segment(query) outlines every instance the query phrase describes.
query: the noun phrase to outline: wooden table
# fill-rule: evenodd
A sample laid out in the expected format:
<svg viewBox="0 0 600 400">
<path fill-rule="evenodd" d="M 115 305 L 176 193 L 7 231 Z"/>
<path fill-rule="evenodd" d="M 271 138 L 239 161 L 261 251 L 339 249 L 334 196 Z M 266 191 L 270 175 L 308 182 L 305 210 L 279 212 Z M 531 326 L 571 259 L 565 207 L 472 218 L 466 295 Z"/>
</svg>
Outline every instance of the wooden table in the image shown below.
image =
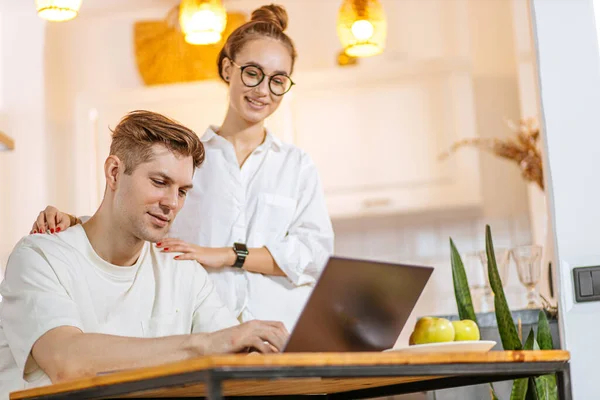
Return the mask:
<svg viewBox="0 0 600 400">
<path fill-rule="evenodd" d="M 433 390 L 556 373 L 560 400 L 571 399 L 569 367 L 569 353 L 561 350 L 545 351 L 492 351 L 487 353 L 423 354 L 409 354 L 397 352 L 377 353 L 304 353 L 265 355 L 237 355 L 209 356 L 197 359 L 153 367 L 111 373 L 12 393 L 10 399 L 96 399 L 114 397 L 124 398 L 155 397 L 207 397 L 211 399 L 221 399 L 225 396 L 276 396 L 272 399 L 309 394 L 322 398 L 341 399 L 356 399 Z"/>
</svg>

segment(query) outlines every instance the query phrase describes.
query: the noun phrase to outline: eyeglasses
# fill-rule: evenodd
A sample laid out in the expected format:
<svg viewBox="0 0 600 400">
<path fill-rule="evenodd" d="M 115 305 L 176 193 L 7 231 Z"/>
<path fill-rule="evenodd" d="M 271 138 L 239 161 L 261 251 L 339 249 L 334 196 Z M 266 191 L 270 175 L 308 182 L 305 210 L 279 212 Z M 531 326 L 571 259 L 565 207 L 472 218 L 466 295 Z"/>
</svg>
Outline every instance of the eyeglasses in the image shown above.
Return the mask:
<svg viewBox="0 0 600 400">
<path fill-rule="evenodd" d="M 291 79 L 288 75 L 282 74 L 266 75 L 260 66 L 249 64 L 250 65 L 240 66 L 232 60 L 231 61 L 236 67 L 240 68 L 242 83 L 247 87 L 255 87 L 261 84 L 265 77 L 269 76 L 269 89 L 275 96 L 281 96 L 288 92 L 295 83 Z"/>
</svg>

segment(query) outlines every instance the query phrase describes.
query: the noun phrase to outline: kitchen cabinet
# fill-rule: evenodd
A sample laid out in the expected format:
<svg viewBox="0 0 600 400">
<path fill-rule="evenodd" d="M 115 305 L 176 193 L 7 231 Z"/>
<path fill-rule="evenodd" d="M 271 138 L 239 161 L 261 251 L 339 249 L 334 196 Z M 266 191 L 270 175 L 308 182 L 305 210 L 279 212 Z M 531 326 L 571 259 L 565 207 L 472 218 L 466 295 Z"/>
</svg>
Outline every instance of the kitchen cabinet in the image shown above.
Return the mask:
<svg viewBox="0 0 600 400">
<path fill-rule="evenodd" d="M 454 142 L 462 138 L 476 136 L 472 84 L 467 62 L 442 60 L 433 60 L 423 62 L 393 63 L 375 67 L 338 68 L 298 75 L 291 103 L 294 142 L 309 153 L 318 166 L 332 217 L 353 217 L 373 214 L 419 212 L 460 208 L 478 208 L 481 203 L 477 154 L 467 152 L 458 154 L 443 162 L 437 157 Z"/>
<path fill-rule="evenodd" d="M 374 214 L 424 212 L 435 210 L 478 209 L 482 202 L 479 180 L 478 155 L 474 152 L 461 152 L 442 162 L 437 157 L 458 139 L 476 136 L 472 82 L 467 60 L 432 59 L 421 61 L 387 63 L 379 66 L 367 63 L 352 67 L 299 71 L 293 77 L 297 84 L 285 98 L 279 109 L 266 123 L 282 140 L 294 143 L 309 153 L 318 167 L 332 218 L 349 218 Z M 122 116 L 134 109 L 145 109 L 163 113 L 187 125 L 201 135 L 209 124 L 220 124 L 226 112 L 227 100 L 226 86 L 220 82 L 206 81 L 197 83 L 150 87 L 107 93 L 84 94 L 77 102 L 77 146 L 82 168 L 78 172 L 77 184 L 87 188 L 88 198 L 79 199 L 78 207 L 92 209 L 99 204 L 104 185 L 102 166 L 110 145 L 109 127 L 114 127 Z M 90 159 L 80 155 L 93 154 Z"/>
</svg>

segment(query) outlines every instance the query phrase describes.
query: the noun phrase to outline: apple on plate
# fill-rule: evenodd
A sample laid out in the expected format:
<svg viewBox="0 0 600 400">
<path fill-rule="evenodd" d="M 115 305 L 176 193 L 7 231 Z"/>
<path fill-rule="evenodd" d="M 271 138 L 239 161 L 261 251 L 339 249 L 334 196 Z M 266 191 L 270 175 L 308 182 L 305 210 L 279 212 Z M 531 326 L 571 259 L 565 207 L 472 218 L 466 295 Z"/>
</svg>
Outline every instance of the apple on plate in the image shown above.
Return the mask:
<svg viewBox="0 0 600 400">
<path fill-rule="evenodd" d="M 454 329 L 455 334 L 454 341 L 475 341 L 480 340 L 480 333 L 479 329 L 477 325 L 474 321 L 467 319 L 463 320 L 457 321 L 452 322 Z"/>
<path fill-rule="evenodd" d="M 423 317 L 418 320 L 412 333 L 409 340 L 409 345 L 415 345 L 432 343 L 449 342 L 453 341 L 455 336 L 455 330 L 453 324 L 448 319 L 435 317 Z"/>
</svg>

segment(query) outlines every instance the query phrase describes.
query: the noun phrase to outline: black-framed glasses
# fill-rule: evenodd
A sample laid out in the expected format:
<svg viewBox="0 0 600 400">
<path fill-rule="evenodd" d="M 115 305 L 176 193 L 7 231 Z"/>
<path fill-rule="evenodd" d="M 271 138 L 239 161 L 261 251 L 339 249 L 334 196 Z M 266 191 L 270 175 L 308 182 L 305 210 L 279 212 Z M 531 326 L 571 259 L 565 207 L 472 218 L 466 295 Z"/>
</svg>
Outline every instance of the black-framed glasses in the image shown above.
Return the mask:
<svg viewBox="0 0 600 400">
<path fill-rule="evenodd" d="M 236 67 L 240 68 L 242 83 L 247 87 L 255 87 L 261 84 L 265 77 L 269 77 L 269 89 L 275 96 L 281 96 L 288 92 L 295 83 L 291 79 L 288 75 L 279 73 L 267 76 L 261 67 L 251 64 L 240 66 L 232 60 L 231 61 Z"/>
</svg>

